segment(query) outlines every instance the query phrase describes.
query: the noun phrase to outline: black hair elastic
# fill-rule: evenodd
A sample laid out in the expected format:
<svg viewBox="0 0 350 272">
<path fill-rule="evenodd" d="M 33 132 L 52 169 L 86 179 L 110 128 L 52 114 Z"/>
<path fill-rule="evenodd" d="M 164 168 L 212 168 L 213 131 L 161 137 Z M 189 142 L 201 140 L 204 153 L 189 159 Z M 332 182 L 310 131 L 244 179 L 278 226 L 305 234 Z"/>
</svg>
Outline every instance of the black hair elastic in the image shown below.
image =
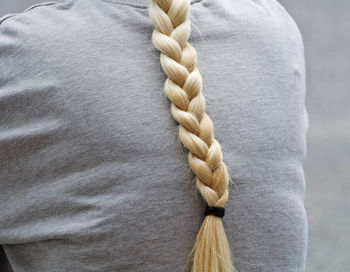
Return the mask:
<svg viewBox="0 0 350 272">
<path fill-rule="evenodd" d="M 218 217 L 223 218 L 225 214 L 225 208 L 222 207 L 210 206 L 207 205 L 205 209 L 205 216 L 210 215 L 208 214 L 212 214 Z"/>
</svg>

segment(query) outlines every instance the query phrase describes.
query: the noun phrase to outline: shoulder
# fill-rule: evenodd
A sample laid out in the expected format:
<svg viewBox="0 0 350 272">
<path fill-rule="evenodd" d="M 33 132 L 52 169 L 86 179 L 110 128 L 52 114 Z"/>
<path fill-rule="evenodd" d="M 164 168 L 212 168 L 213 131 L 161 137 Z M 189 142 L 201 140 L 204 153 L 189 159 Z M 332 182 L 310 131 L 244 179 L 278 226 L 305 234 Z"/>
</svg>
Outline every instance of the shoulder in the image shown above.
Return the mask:
<svg viewBox="0 0 350 272">
<path fill-rule="evenodd" d="M 0 18 L 0 46 L 3 47 L 8 44 L 12 42 L 22 39 L 22 42 L 27 45 L 33 40 L 30 38 L 41 38 L 40 34 L 45 34 L 49 32 L 54 29 L 54 25 L 59 25 L 59 11 L 60 7 L 64 4 L 52 1 L 51 1 L 49 2 L 45 2 L 29 6 L 28 8 L 21 12 L 8 14 L 5 15 Z"/>
<path fill-rule="evenodd" d="M 41 42 L 42 44 L 47 41 L 52 37 L 57 36 L 57 32 L 67 32 L 69 17 L 72 17 L 69 11 L 71 6 L 73 5 L 73 0 L 61 1 L 60 2 L 56 1 L 50 1 L 44 2 L 30 6 L 22 12 L 7 14 L 0 18 L 0 46 L 4 46 L 12 42 L 21 41 L 23 45 L 30 46 L 31 42 Z"/>
<path fill-rule="evenodd" d="M 268 43 L 273 41 L 282 42 L 291 42 L 300 47 L 303 42 L 302 35 L 295 21 L 283 6 L 276 0 L 253 0 L 249 1 L 245 0 L 202 0 L 199 6 L 193 9 L 195 21 L 201 20 L 205 21 L 208 31 L 216 36 L 215 33 L 226 34 L 231 37 L 233 36 L 252 41 L 256 41 L 260 43 Z"/>
<path fill-rule="evenodd" d="M 218 55 L 220 51 L 224 51 L 225 61 L 230 62 L 235 62 L 236 66 L 241 63 L 245 63 L 244 70 L 253 67 L 262 67 L 261 69 L 269 68 L 266 72 L 273 73 L 285 71 L 302 75 L 304 74 L 304 48 L 303 39 L 299 28 L 294 20 L 281 4 L 276 0 L 202 0 L 197 4 L 192 6 L 192 20 L 194 27 L 192 40 L 199 49 L 204 48 L 209 44 L 216 50 L 211 53 Z"/>
<path fill-rule="evenodd" d="M 71 4 L 71 0 L 63 2 L 63 1 L 58 2 L 54 1 L 40 3 L 30 6 L 22 12 L 17 13 L 7 14 L 0 18 L 0 79 L 4 80 L 10 76 L 14 76 L 23 72 L 38 72 L 36 64 L 43 65 L 48 57 L 61 43 L 62 35 L 69 30 L 67 16 L 71 16 L 66 12 Z"/>
<path fill-rule="evenodd" d="M 6 14 L 1 17 L 0 18 L 0 24 L 9 18 L 16 16 L 19 16 L 25 14 L 29 11 L 38 7 L 43 7 L 47 6 L 56 5 L 57 3 L 58 2 L 50 1 L 46 1 L 48 2 L 37 3 L 39 4 L 34 4 L 30 6 L 21 12 L 17 13 L 10 13 Z"/>
<path fill-rule="evenodd" d="M 48 26 L 47 24 L 55 20 L 60 9 L 64 7 L 66 3 L 64 2 L 48 1 L 46 2 L 39 3 L 30 6 L 21 12 L 15 13 L 10 13 L 0 17 L 0 29 L 2 36 L 8 30 L 15 30 L 14 27 L 22 26 L 22 30 L 28 31 L 32 30 L 29 28 L 41 26 L 39 28 L 44 28 Z"/>
</svg>

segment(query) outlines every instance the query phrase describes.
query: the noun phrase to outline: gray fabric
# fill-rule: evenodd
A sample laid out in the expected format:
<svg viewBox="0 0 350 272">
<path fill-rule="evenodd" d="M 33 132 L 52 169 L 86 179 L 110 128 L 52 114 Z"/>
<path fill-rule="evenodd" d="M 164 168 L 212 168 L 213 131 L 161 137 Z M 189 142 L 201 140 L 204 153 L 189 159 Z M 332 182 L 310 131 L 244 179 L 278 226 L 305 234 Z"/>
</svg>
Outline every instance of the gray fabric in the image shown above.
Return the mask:
<svg viewBox="0 0 350 272">
<path fill-rule="evenodd" d="M 203 219 L 205 204 L 193 186 L 194 176 L 187 163 L 186 150 L 177 139 L 177 124 L 169 113 L 170 104 L 162 90 L 165 79 L 159 61 L 159 53 L 151 43 L 152 26 L 148 17 L 147 0 L 70 0 L 60 3 L 44 3 L 21 13 L 4 18 L 0 26 L 0 179 L 0 241 L 15 272 L 108 271 L 181 271 Z M 308 128 L 308 116 L 304 105 L 305 81 L 303 41 L 295 22 L 275 0 L 202 0 L 192 2 L 190 15 L 193 25 L 190 41 L 197 50 L 199 68 L 202 74 L 208 113 L 214 121 L 216 139 L 222 144 L 224 157 L 233 183 L 223 222 L 239 272 L 304 272 L 308 228 L 304 205 L 305 181 L 303 166 L 306 154 L 306 135 Z"/>
</svg>

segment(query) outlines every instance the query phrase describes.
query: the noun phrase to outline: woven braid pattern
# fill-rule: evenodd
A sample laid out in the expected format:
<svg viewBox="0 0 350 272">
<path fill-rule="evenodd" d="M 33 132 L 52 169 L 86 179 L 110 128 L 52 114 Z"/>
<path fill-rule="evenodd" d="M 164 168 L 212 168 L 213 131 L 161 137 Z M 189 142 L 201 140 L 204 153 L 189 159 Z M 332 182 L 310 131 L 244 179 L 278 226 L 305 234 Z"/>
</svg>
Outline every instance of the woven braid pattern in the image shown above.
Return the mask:
<svg viewBox="0 0 350 272">
<path fill-rule="evenodd" d="M 228 175 L 226 166 L 223 162 L 223 157 L 221 147 L 213 134 L 213 123 L 211 119 L 205 112 L 205 99 L 202 93 L 202 78 L 200 73 L 196 66 L 196 60 L 197 56 L 196 51 L 188 41 L 190 33 L 190 22 L 187 17 L 189 9 L 189 5 L 190 1 L 186 0 L 166 1 L 155 0 L 150 6 L 150 11 L 151 17 L 161 18 L 153 23 L 155 27 L 152 36 L 152 41 L 155 47 L 161 52 L 160 59 L 161 64 L 164 71 L 168 77 L 165 83 L 165 91 L 168 97 L 172 101 L 171 108 L 172 117 L 180 124 L 178 134 L 180 140 L 189 151 L 188 156 L 189 165 L 196 176 L 196 185 L 201 194 L 209 206 L 219 206 L 223 208 L 228 199 Z"/>
<path fill-rule="evenodd" d="M 226 165 L 223 161 L 221 146 L 214 137 L 213 121 L 205 112 L 205 99 L 202 92 L 202 77 L 196 65 L 197 55 L 195 48 L 188 42 L 191 29 L 191 24 L 189 18 L 190 0 L 152 0 L 149 7 L 149 14 L 154 27 L 152 35 L 152 43 L 160 52 L 160 60 L 162 68 L 167 76 L 164 87 L 167 96 L 171 101 L 171 113 L 174 119 L 179 123 L 178 130 L 179 139 L 188 150 L 188 161 L 191 169 L 195 175 L 195 184 L 208 206 L 224 207 L 228 199 L 228 192 L 229 178 Z M 222 219 L 214 215 L 209 215 L 205 218 L 197 236 L 194 246 L 190 254 L 193 265 L 191 272 L 234 272 L 229 245 L 223 228 Z"/>
</svg>

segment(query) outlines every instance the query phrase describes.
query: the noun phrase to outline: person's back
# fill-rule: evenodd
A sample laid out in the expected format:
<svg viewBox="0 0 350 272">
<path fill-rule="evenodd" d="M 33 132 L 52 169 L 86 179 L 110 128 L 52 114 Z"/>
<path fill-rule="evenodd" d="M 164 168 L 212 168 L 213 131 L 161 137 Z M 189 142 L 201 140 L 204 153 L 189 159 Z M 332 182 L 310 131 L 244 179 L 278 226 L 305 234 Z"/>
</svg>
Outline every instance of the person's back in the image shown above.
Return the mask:
<svg viewBox="0 0 350 272">
<path fill-rule="evenodd" d="M 14 272 L 110 271 L 182 271 L 203 220 L 204 203 L 193 185 L 194 176 L 189 167 L 184 146 L 177 140 L 177 124 L 169 112 L 170 103 L 163 91 L 166 77 L 159 62 L 159 53 L 150 42 L 153 27 L 148 14 L 148 0 L 68 0 L 61 3 L 45 3 L 13 16 L 7 16 L 0 24 L 0 239 Z M 215 136 L 223 147 L 223 157 L 233 183 L 229 190 L 229 198 L 223 223 L 238 272 L 304 272 L 307 241 L 307 223 L 303 201 L 305 189 L 303 164 L 306 154 L 307 113 L 304 104 L 305 88 L 304 55 L 301 35 L 293 20 L 275 0 L 193 0 L 191 6 L 192 33 L 189 40 L 198 53 L 198 66 L 203 78 L 203 93 L 207 102 L 206 111 L 215 124 Z"/>
</svg>

